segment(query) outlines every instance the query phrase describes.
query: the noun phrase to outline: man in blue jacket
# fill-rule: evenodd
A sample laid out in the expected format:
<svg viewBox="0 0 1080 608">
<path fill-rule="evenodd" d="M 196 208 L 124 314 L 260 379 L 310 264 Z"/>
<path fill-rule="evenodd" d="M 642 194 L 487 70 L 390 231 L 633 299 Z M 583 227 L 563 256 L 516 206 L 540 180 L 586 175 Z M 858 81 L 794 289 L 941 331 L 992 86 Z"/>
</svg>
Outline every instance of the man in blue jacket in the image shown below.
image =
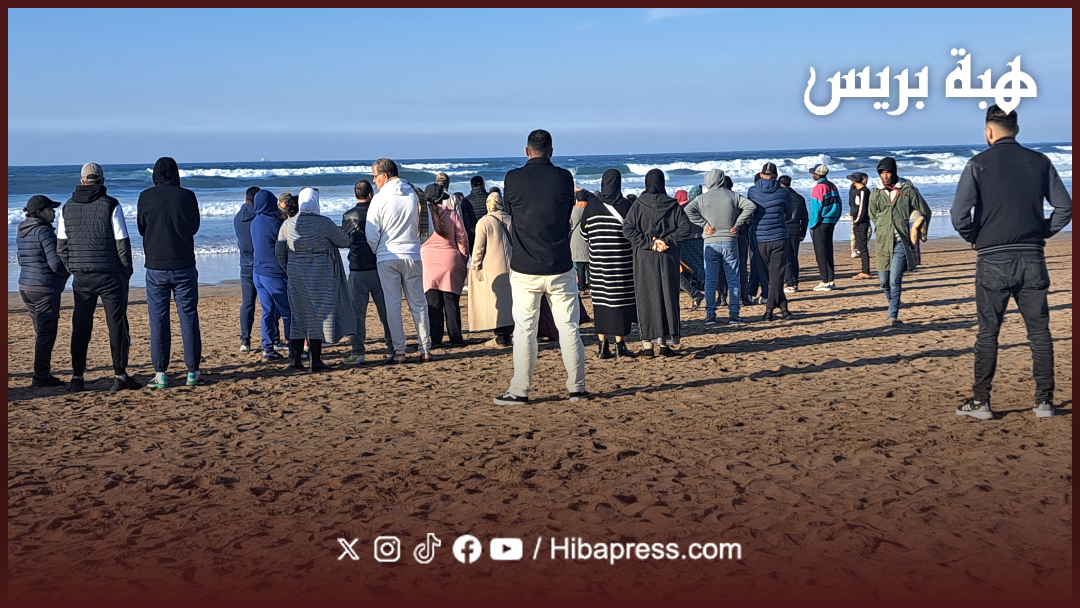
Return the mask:
<svg viewBox="0 0 1080 608">
<path fill-rule="evenodd" d="M 1015 139 L 1019 132 L 1017 112 L 1005 112 L 996 104 L 987 109 L 985 135 L 989 149 L 971 158 L 964 168 L 954 196 L 951 217 L 954 229 L 976 249 L 975 297 L 979 326 L 975 348 L 973 397 L 958 408 L 955 413 L 981 419 L 993 419 L 989 396 L 996 369 L 999 330 L 1010 298 L 1015 300 L 1025 324 L 1032 354 L 1036 417 L 1054 417 L 1053 397 L 1055 388 L 1053 344 L 1049 328 L 1047 293 L 1050 283 L 1044 252 L 1045 241 L 1071 222 L 1071 197 L 1047 155 L 1022 147 Z M 1043 208 L 1044 198 L 1054 208 L 1049 219 L 1045 218 Z"/>
<path fill-rule="evenodd" d="M 763 321 L 773 321 L 774 309 L 779 308 L 783 319 L 788 319 L 792 316 L 788 309 L 787 299 L 783 289 L 783 279 L 787 263 L 788 239 L 787 220 L 792 216 L 792 202 L 788 194 L 788 190 L 780 186 L 778 170 L 774 163 L 767 162 L 759 174 L 760 178 L 748 189 L 747 196 L 756 205 L 752 220 L 752 224 L 758 252 L 760 256 L 768 278 L 768 293 Z"/>
<path fill-rule="evenodd" d="M 254 254 L 251 236 L 251 222 L 256 216 L 254 209 L 254 198 L 260 187 L 252 186 L 246 190 L 244 203 L 234 217 L 233 224 L 240 256 L 240 280 L 242 300 L 240 311 L 240 352 L 247 352 L 251 350 L 250 343 L 251 331 L 254 323 L 255 307 L 257 296 L 253 278 Z M 270 328 L 272 342 L 276 345 L 280 343 L 280 336 L 276 316 Z"/>
<path fill-rule="evenodd" d="M 267 190 L 261 190 L 255 194 L 254 205 L 256 216 L 250 223 L 250 230 L 253 252 L 253 280 L 262 309 L 261 324 L 263 353 L 262 361 L 280 360 L 283 356 L 275 351 L 275 342 L 272 336 L 276 325 L 276 315 L 280 315 L 284 323 L 284 332 L 288 337 L 291 327 L 291 312 L 287 291 L 287 275 L 278 261 L 275 251 L 279 231 L 283 221 L 278 213 L 277 199 L 273 193 Z"/>
<path fill-rule="evenodd" d="M 70 275 L 57 252 L 57 238 L 52 223 L 60 203 L 40 194 L 30 198 L 25 208 L 26 218 L 18 226 L 16 239 L 18 262 L 20 267 L 19 286 L 20 297 L 26 306 L 35 330 L 34 373 L 31 388 L 60 387 L 66 383 L 51 374 L 51 357 L 57 334 L 61 295 L 67 280 Z"/>
</svg>

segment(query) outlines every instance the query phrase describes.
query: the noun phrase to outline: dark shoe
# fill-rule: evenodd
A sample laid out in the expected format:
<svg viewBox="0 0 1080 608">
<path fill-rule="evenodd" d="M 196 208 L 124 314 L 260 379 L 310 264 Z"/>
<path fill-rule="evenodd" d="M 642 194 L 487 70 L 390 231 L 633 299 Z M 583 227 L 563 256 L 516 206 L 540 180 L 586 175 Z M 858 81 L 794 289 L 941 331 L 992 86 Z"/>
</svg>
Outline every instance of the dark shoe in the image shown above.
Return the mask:
<svg viewBox="0 0 1080 608">
<path fill-rule="evenodd" d="M 891 319 L 890 323 L 892 327 L 901 327 L 904 323 L 898 319 Z"/>
<path fill-rule="evenodd" d="M 741 326 L 745 324 L 740 317 L 736 316 L 734 317 L 729 317 L 728 326 Z"/>
<path fill-rule="evenodd" d="M 794 316 L 790 311 L 786 310 L 782 310 L 781 313 L 781 317 L 784 321 L 791 320 Z"/>
<path fill-rule="evenodd" d="M 772 310 L 767 310 L 763 315 L 761 320 L 763 321 L 770 322 L 774 321 L 774 315 Z"/>
<path fill-rule="evenodd" d="M 143 388 L 143 385 L 137 381 L 135 379 L 132 375 L 126 375 L 124 379 L 115 378 L 112 386 L 110 390 L 112 392 L 117 392 L 123 390 L 134 390 Z"/>
<path fill-rule="evenodd" d="M 311 372 L 314 373 L 322 372 L 331 370 L 333 368 L 320 360 L 321 361 L 311 361 Z"/>
<path fill-rule="evenodd" d="M 646 358 L 655 358 L 655 349 L 651 347 L 649 348 L 644 348 L 640 351 L 639 355 Z"/>
<path fill-rule="evenodd" d="M 666 346 L 661 346 L 659 350 L 659 355 L 666 357 L 675 356 L 676 353 L 670 347 Z"/>
<path fill-rule="evenodd" d="M 983 401 L 971 398 L 955 410 L 957 415 L 966 415 L 978 419 L 993 419 L 994 415 L 990 405 L 989 400 Z"/>
<path fill-rule="evenodd" d="M 515 395 L 507 391 L 504 395 L 494 398 L 494 403 L 497 405 L 506 405 L 527 404 L 529 401 L 528 397 L 523 397 Z"/>
<path fill-rule="evenodd" d="M 698 294 L 692 298 L 692 305 L 689 310 L 692 311 L 696 311 L 701 305 L 704 299 L 704 294 Z"/>
<path fill-rule="evenodd" d="M 386 359 L 387 365 L 401 365 L 407 363 L 407 358 L 395 359 L 396 355 L 392 355 Z"/>
<path fill-rule="evenodd" d="M 285 358 L 279 353 L 275 350 L 270 350 L 268 351 L 264 351 L 262 355 L 262 361 L 265 362 L 277 361 Z"/>
<path fill-rule="evenodd" d="M 86 390 L 85 387 L 84 380 L 80 378 L 73 378 L 68 385 L 68 392 L 82 392 Z"/>
<path fill-rule="evenodd" d="M 303 340 L 290 340 L 289 357 L 289 369 L 296 372 L 303 371 L 307 369 L 303 362 Z"/>
<path fill-rule="evenodd" d="M 65 386 L 65 382 L 57 377 L 50 375 L 43 377 L 34 376 L 31 383 L 31 388 L 43 388 L 60 387 Z"/>
<path fill-rule="evenodd" d="M 631 358 L 635 358 L 637 355 L 628 349 L 625 342 L 616 342 L 614 354 L 616 359 L 624 357 Z"/>
<path fill-rule="evenodd" d="M 599 345 L 597 354 L 598 358 L 604 360 L 613 358 L 614 355 L 611 353 L 609 342 L 606 340 Z"/>
</svg>

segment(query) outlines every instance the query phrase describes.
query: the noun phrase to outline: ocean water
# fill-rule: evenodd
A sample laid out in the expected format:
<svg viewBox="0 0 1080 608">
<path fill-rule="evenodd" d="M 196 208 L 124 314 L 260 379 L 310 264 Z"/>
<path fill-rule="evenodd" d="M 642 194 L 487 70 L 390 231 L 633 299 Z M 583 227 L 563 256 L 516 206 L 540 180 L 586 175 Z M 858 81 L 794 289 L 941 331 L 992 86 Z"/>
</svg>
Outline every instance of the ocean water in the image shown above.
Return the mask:
<svg viewBox="0 0 1080 608">
<path fill-rule="evenodd" d="M 896 157 L 900 175 L 913 180 L 934 211 L 929 233 L 932 238 L 954 236 L 948 216 L 955 188 L 967 160 L 985 148 L 985 144 L 944 146 L 786 150 L 740 152 L 557 156 L 552 161 L 574 173 L 577 186 L 597 191 L 603 171 L 613 167 L 622 171 L 624 192 L 639 194 L 644 188 L 644 174 L 655 167 L 665 171 L 669 193 L 703 183 L 704 173 L 717 167 L 733 178 L 736 191 L 743 193 L 752 185 L 752 178 L 765 162 L 775 162 L 782 174 L 791 175 L 794 188 L 807 197 L 814 184 L 807 171 L 820 162 L 830 166 L 830 177 L 840 189 L 846 205 L 847 174 L 859 170 L 876 178 L 875 166 L 883 156 Z M 353 184 L 360 179 L 369 179 L 373 159 L 332 161 L 213 163 L 180 164 L 182 185 L 196 192 L 202 215 L 201 231 L 195 236 L 201 283 L 213 284 L 238 277 L 238 258 L 231 220 L 243 203 L 244 191 L 252 184 L 279 194 L 286 191 L 296 194 L 302 187 L 319 187 L 322 212 L 336 221 L 354 204 Z M 9 291 L 17 291 L 18 269 L 15 252 L 16 225 L 25 217 L 21 210 L 32 195 L 43 194 L 57 201 L 67 201 L 78 182 L 80 166 L 8 166 L 8 243 Z M 522 157 L 492 158 L 398 160 L 402 178 L 422 187 L 433 182 L 438 171 L 451 176 L 451 191 L 469 192 L 469 179 L 476 174 L 484 177 L 487 186 L 502 187 L 506 172 L 525 163 Z M 131 232 L 136 268 L 131 285 L 143 286 L 142 243 L 134 223 L 139 192 L 152 186 L 151 169 L 156 158 L 143 164 L 104 165 L 109 193 L 120 201 Z M 1072 183 L 1072 142 L 1055 142 L 1029 145 L 1050 157 L 1071 193 Z M 848 240 L 851 226 L 844 218 L 837 227 L 835 239 Z"/>
</svg>

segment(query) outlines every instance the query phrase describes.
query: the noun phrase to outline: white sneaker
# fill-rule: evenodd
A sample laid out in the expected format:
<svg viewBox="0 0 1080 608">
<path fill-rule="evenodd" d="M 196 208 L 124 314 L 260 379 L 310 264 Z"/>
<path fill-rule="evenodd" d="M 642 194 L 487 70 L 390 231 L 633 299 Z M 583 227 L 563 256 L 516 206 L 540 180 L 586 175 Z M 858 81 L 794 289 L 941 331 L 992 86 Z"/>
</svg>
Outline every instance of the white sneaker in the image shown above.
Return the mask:
<svg viewBox="0 0 1080 608">
<path fill-rule="evenodd" d="M 239 348 L 239 352 L 249 352 L 251 349 L 250 342 L 241 342 L 241 344 Z"/>
<path fill-rule="evenodd" d="M 993 419 L 994 415 L 989 402 L 983 402 L 972 398 L 967 401 L 956 410 L 956 415 L 966 415 L 978 419 Z"/>
<path fill-rule="evenodd" d="M 796 287 L 790 286 L 785 286 L 783 289 L 784 293 L 794 293 L 798 291 Z"/>
<path fill-rule="evenodd" d="M 828 284 L 822 282 L 813 288 L 813 291 L 828 291 L 831 289 L 828 285 Z"/>
<path fill-rule="evenodd" d="M 1046 417 L 1053 417 L 1056 413 L 1054 408 L 1049 401 L 1040 401 L 1033 409 L 1033 411 L 1037 417 L 1041 418 Z"/>
</svg>

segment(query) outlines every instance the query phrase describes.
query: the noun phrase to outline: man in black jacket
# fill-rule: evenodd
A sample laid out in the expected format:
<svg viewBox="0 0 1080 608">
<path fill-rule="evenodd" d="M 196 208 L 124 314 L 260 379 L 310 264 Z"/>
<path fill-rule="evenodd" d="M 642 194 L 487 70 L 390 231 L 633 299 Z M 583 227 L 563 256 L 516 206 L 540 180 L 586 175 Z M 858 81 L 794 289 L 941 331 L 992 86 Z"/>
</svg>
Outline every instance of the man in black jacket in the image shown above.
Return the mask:
<svg viewBox="0 0 1080 608">
<path fill-rule="evenodd" d="M 486 202 L 489 193 L 485 187 L 485 182 L 482 176 L 477 175 L 471 178 L 470 182 L 471 192 L 465 197 L 473 211 L 474 216 L 477 221 L 487 213 Z"/>
<path fill-rule="evenodd" d="M 73 275 L 72 287 L 74 304 L 71 344 L 72 378 L 68 388 L 73 392 L 85 391 L 84 377 L 88 347 L 92 335 L 94 314 L 99 296 L 104 308 L 109 334 L 114 376 L 112 391 L 141 388 L 142 384 L 126 373 L 130 344 L 127 311 L 129 284 L 133 271 L 130 240 L 123 212 L 118 201 L 107 194 L 102 167 L 96 163 L 86 163 L 81 170 L 81 183 L 61 210 L 57 233 L 57 250 L 65 266 Z"/>
<path fill-rule="evenodd" d="M 198 313 L 198 277 L 194 247 L 194 236 L 200 228 L 200 212 L 194 192 L 181 187 L 178 165 L 171 157 L 161 157 L 155 164 L 152 175 L 154 186 L 141 192 L 137 206 L 137 226 L 143 241 L 147 307 L 150 326 L 150 346 L 155 375 L 149 386 L 160 390 L 168 387 L 166 374 L 171 356 L 170 301 L 174 297 L 180 323 L 187 373 L 186 386 L 198 386 L 202 344 Z"/>
<path fill-rule="evenodd" d="M 571 256 L 569 226 L 575 200 L 573 175 L 565 169 L 554 166 L 550 159 L 553 152 L 551 136 L 546 130 L 535 130 L 529 135 L 525 153 L 529 159 L 523 167 L 511 170 L 506 174 L 504 206 L 512 220 L 510 230 L 511 244 L 510 279 L 515 329 L 513 344 L 515 374 L 506 393 L 493 401 L 500 406 L 527 403 L 537 354 L 537 332 L 542 297 L 547 296 L 558 331 L 562 356 L 568 376 L 567 383 L 570 401 L 578 401 L 590 397 L 585 387 L 584 350 L 579 331 L 580 310 L 576 277 Z"/>
<path fill-rule="evenodd" d="M 857 279 L 870 279 L 874 278 L 870 273 L 869 237 L 871 229 L 871 221 L 869 215 L 869 207 L 870 189 L 868 185 L 868 174 L 861 172 L 855 172 L 846 177 L 852 183 L 849 192 L 849 209 L 853 233 L 855 250 L 861 259 L 861 271 L 852 278 Z"/>
<path fill-rule="evenodd" d="M 348 256 L 350 271 L 348 280 L 356 322 L 356 333 L 350 336 L 351 353 L 343 360 L 348 364 L 361 364 L 365 362 L 366 320 L 369 297 L 374 303 L 380 320 L 383 326 L 389 356 L 393 356 L 394 350 L 387 318 L 383 292 L 377 268 L 377 258 L 367 242 L 365 230 L 369 205 L 373 195 L 373 188 L 368 180 L 360 180 L 354 186 L 355 206 L 343 214 L 341 227 L 350 237 L 350 248 Z"/>
<path fill-rule="evenodd" d="M 1048 156 L 1021 146 L 1015 138 L 1019 131 L 1016 110 L 1006 113 L 995 104 L 987 110 L 985 136 L 990 148 L 969 160 L 958 183 L 951 211 L 952 226 L 976 251 L 975 295 L 979 326 L 975 347 L 973 397 L 958 408 L 955 413 L 981 419 L 993 419 L 989 395 L 996 369 L 999 330 L 1010 297 L 1015 300 L 1026 325 L 1033 361 L 1033 374 L 1036 386 L 1034 412 L 1038 418 L 1054 416 L 1053 395 L 1055 387 L 1053 345 L 1049 328 L 1047 293 L 1050 282 L 1044 255 L 1045 240 L 1063 229 L 1071 220 L 1071 198 Z M 1045 198 L 1053 208 L 1050 218 L 1045 218 L 1043 208 Z"/>
<path fill-rule="evenodd" d="M 786 189 L 792 204 L 792 214 L 786 224 L 788 232 L 788 239 L 787 264 L 785 272 L 784 293 L 793 293 L 798 291 L 800 267 L 799 262 L 799 256 L 800 246 L 807 234 L 808 214 L 805 198 L 791 187 L 791 177 L 784 175 L 779 177 L 780 186 Z"/>
</svg>

